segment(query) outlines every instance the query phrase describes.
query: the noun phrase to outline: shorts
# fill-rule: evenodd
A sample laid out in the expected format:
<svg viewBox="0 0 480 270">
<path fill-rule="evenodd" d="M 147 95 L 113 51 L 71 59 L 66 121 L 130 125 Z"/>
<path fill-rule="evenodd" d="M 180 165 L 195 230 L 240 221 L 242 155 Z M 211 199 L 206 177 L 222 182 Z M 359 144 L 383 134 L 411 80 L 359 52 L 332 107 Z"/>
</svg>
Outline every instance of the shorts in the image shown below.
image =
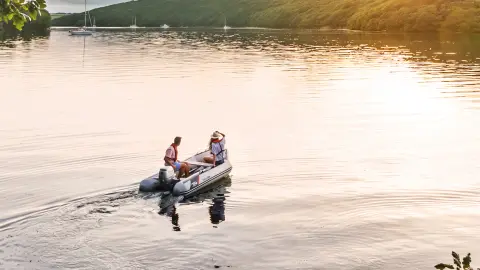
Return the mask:
<svg viewBox="0 0 480 270">
<path fill-rule="evenodd" d="M 220 165 L 224 163 L 224 160 L 216 160 L 215 162 L 215 166 L 216 166 Z"/>
<path fill-rule="evenodd" d="M 175 171 L 179 171 L 181 166 L 181 163 L 177 161 L 178 162 L 174 162 L 175 167 Z"/>
</svg>

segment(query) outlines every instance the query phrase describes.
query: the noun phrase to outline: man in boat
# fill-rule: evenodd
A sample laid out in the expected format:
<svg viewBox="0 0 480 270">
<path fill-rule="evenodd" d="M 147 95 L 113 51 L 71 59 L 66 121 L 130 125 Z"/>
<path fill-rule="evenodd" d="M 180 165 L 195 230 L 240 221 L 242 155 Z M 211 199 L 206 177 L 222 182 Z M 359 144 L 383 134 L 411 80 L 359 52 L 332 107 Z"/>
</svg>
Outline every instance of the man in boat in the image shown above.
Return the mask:
<svg viewBox="0 0 480 270">
<path fill-rule="evenodd" d="M 221 133 L 222 132 L 215 131 L 212 135 L 210 141 L 209 148 L 211 152 L 212 156 L 208 156 L 204 157 L 204 162 L 214 164 L 214 166 L 217 166 L 223 164 L 225 156 L 224 157 L 225 141 L 225 134 Z"/>
<path fill-rule="evenodd" d="M 189 175 L 189 167 L 187 163 L 181 162 L 178 161 L 178 152 L 177 147 L 180 145 L 181 141 L 181 137 L 175 137 L 174 142 L 167 148 L 166 153 L 164 158 L 165 164 L 165 166 L 172 166 L 174 170 L 174 172 L 178 172 L 177 177 L 178 179 L 183 176 L 184 177 L 188 177 Z"/>
</svg>

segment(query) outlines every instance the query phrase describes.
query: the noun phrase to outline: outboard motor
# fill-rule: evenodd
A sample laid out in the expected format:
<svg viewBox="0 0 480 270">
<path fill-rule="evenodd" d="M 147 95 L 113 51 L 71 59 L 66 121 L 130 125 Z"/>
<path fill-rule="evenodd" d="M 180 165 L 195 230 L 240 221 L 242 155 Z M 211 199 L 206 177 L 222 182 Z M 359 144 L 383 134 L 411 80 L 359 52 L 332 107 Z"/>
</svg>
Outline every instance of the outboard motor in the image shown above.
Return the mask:
<svg viewBox="0 0 480 270">
<path fill-rule="evenodd" d="M 161 168 L 159 172 L 159 174 L 158 181 L 163 185 L 167 184 L 168 179 L 167 174 L 167 169 L 165 168 Z"/>
<path fill-rule="evenodd" d="M 160 185 L 161 190 L 168 191 L 172 190 L 173 186 L 178 182 L 174 180 L 173 177 L 169 177 L 166 168 L 161 168 L 159 172 L 158 181 Z"/>
<path fill-rule="evenodd" d="M 172 180 L 172 177 L 169 177 L 168 173 L 167 168 L 161 168 L 159 171 L 158 178 L 153 178 L 153 177 L 145 179 L 144 180 L 140 182 L 139 190 L 143 192 L 144 192 L 167 191 L 172 189 L 174 184 Z"/>
</svg>

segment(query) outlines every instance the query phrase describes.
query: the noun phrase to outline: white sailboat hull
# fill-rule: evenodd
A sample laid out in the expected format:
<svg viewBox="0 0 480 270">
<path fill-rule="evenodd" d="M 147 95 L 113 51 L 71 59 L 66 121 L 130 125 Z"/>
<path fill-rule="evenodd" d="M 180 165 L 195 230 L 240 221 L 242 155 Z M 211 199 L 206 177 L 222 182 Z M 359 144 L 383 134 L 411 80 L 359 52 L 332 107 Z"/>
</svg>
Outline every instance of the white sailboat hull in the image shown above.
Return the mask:
<svg viewBox="0 0 480 270">
<path fill-rule="evenodd" d="M 69 31 L 71 35 L 76 35 L 83 36 L 92 35 L 93 32 L 86 30 L 71 30 Z"/>
</svg>

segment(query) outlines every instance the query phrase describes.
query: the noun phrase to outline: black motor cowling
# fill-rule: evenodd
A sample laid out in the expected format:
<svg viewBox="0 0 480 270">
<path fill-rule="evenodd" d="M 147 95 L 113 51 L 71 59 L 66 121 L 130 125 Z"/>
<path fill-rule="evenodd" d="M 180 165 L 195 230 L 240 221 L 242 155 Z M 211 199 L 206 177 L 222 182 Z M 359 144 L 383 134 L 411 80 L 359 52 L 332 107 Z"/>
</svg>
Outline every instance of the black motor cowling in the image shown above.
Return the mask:
<svg viewBox="0 0 480 270">
<path fill-rule="evenodd" d="M 161 168 L 159 172 L 158 181 L 162 184 L 167 184 L 168 179 L 167 174 L 167 169 L 165 168 Z"/>
<path fill-rule="evenodd" d="M 144 179 L 144 180 L 140 182 L 139 191 L 144 192 L 168 191 L 172 190 L 174 185 L 178 182 L 173 179 L 168 177 L 167 170 L 166 168 L 161 168 L 159 171 L 158 178 L 153 178 L 155 177 Z"/>
</svg>

